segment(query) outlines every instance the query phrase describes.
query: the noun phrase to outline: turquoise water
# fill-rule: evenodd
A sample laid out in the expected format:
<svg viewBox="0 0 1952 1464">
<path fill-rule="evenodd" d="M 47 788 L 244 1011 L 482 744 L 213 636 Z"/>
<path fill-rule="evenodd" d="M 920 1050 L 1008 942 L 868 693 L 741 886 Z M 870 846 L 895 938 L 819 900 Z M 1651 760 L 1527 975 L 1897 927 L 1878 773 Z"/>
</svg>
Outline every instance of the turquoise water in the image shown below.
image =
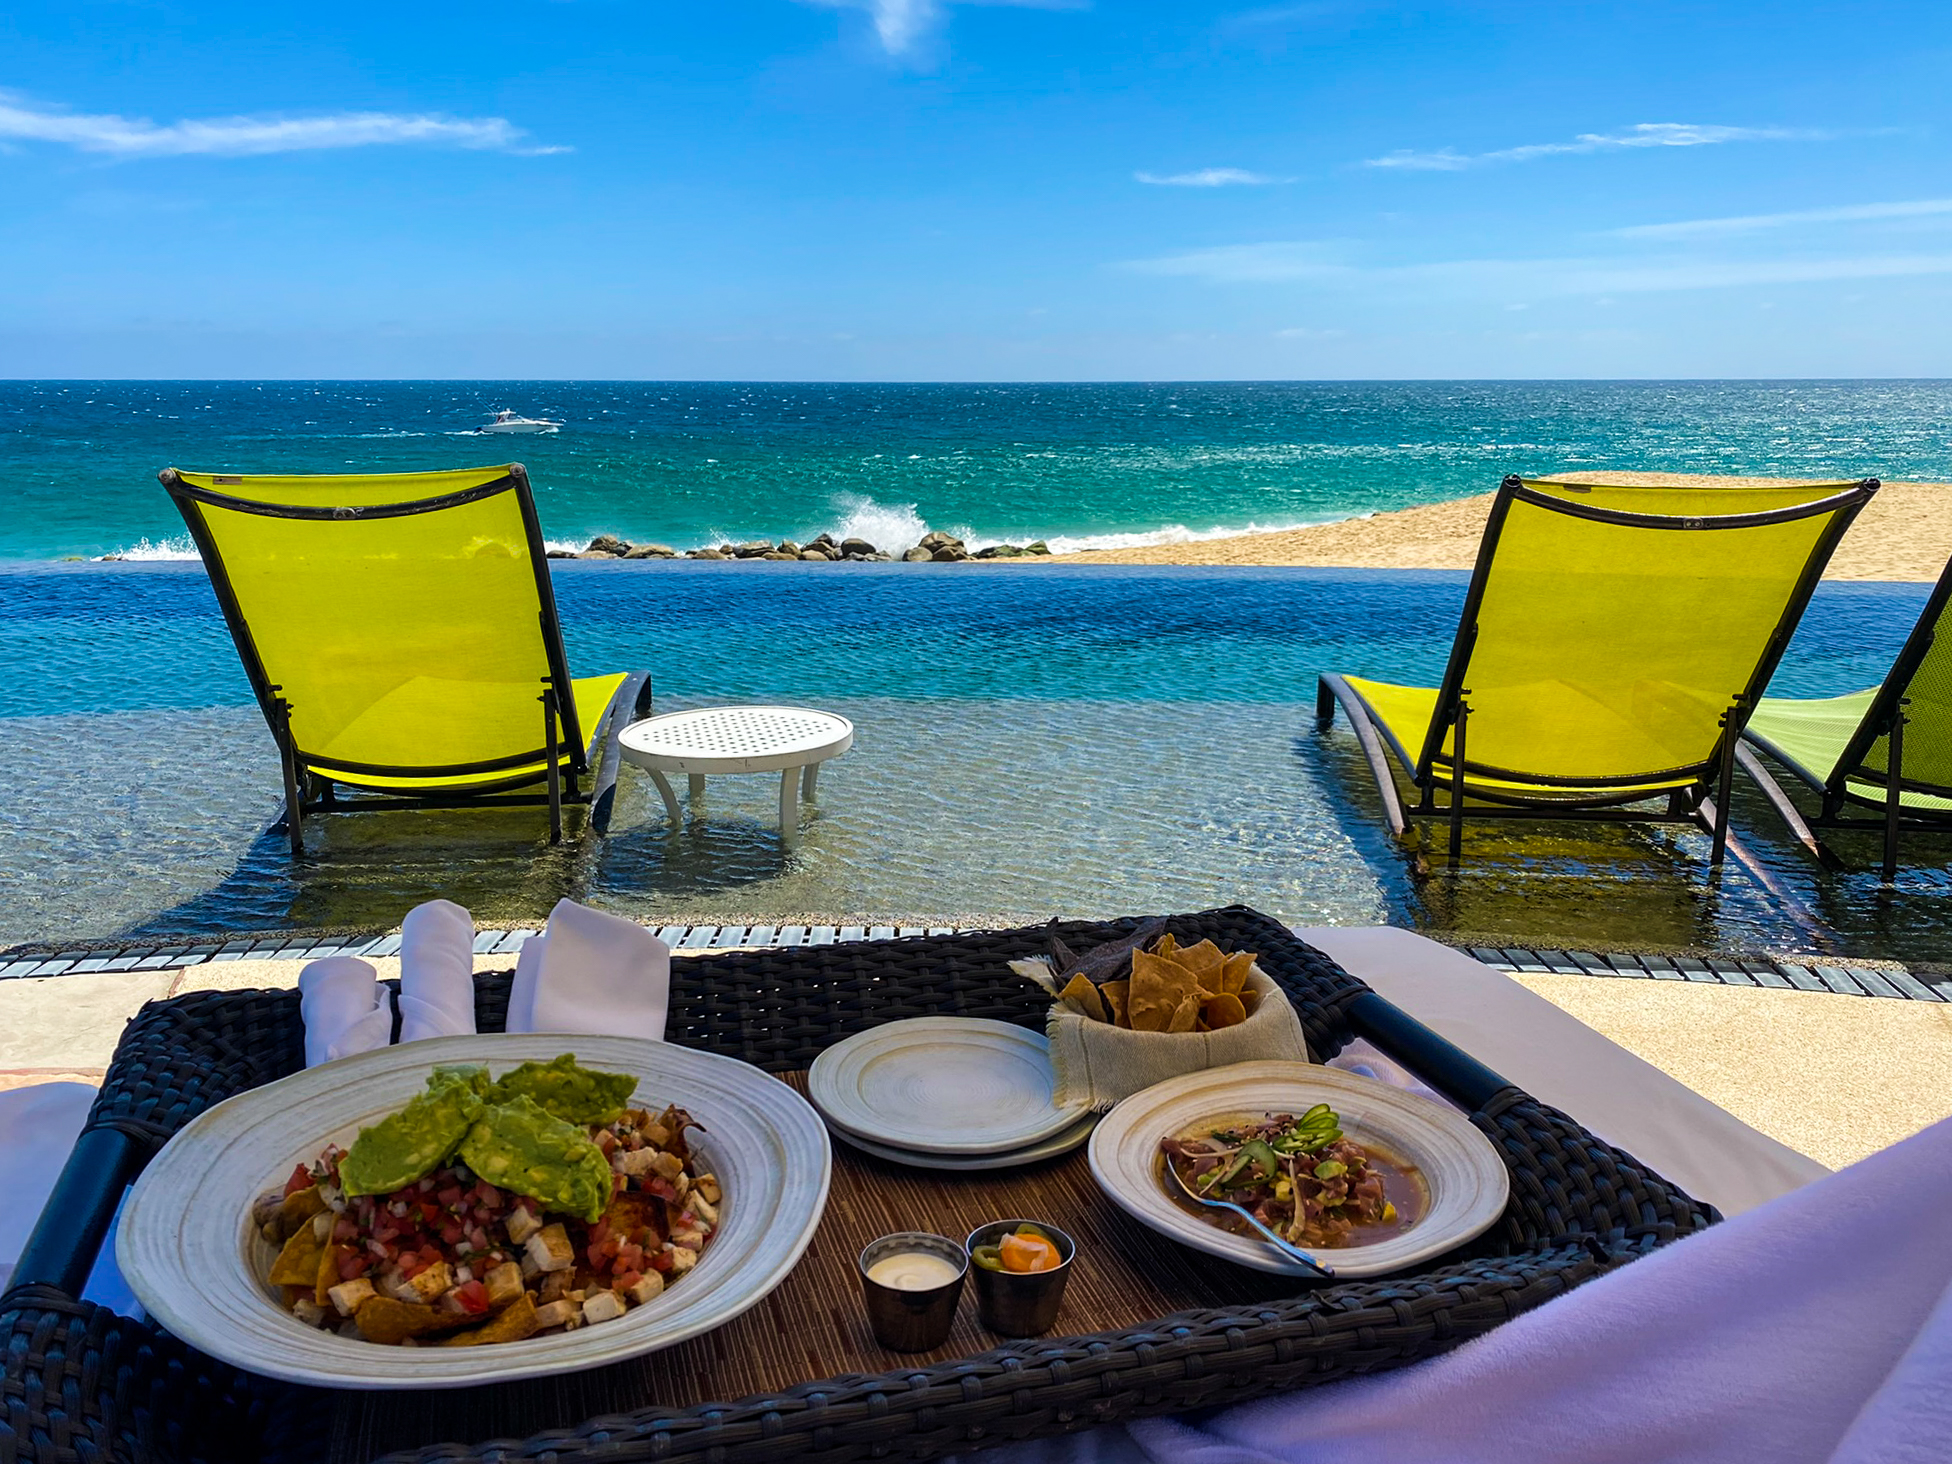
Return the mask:
<svg viewBox="0 0 1952 1464">
<path fill-rule="evenodd" d="M 1870 850 L 1846 844 L 1852 871 L 1825 875 L 1785 838 L 1758 797 L 1739 791 L 1734 822 L 1759 862 L 1709 883 L 1704 836 L 1670 830 L 1511 825 L 1471 829 L 1463 871 L 1419 880 L 1385 835 L 1375 793 L 1346 728 L 1313 730 L 1314 676 L 1328 668 L 1426 682 L 1442 669 L 1464 589 L 1462 574 L 997 566 L 974 574 L 916 574 L 898 565 L 557 564 L 552 568 L 575 669 L 649 668 L 661 711 L 720 701 L 786 701 L 835 709 L 858 724 L 857 746 L 829 767 L 797 850 L 779 844 L 771 778 L 711 779 L 705 816 L 673 831 L 643 778 L 625 772 L 616 835 L 600 845 L 548 849 L 535 812 L 366 815 L 314 821 L 302 864 L 265 828 L 279 807 L 278 766 L 200 567 L 186 563 L 47 566 L 0 569 L 0 941 L 394 924 L 419 899 L 448 894 L 494 924 L 535 923 L 564 893 L 657 921 L 985 923 L 1248 903 L 1301 924 L 1399 923 L 1520 945 L 1810 951 L 1941 960 L 1952 929 L 1944 840 L 1924 841 L 1895 891 L 1877 887 Z M 1874 682 L 1919 611 L 1925 585 L 1824 584 L 1776 680 L 1779 693 L 1826 695 Z"/>
<path fill-rule="evenodd" d="M 521 459 L 531 468 L 547 537 L 577 547 L 601 530 L 688 547 L 721 540 L 848 530 L 899 548 L 936 526 L 978 542 L 1043 538 L 1060 548 L 1172 540 L 1321 521 L 1487 491 L 1506 473 L 1617 469 L 1952 480 L 1952 382 L 1916 382 L 1320 383 L 987 386 L 538 383 L 0 382 L 0 466 L 5 466 L 8 511 L 0 517 L 0 560 L 188 552 L 181 525 L 154 478 L 163 465 L 233 471 L 399 471 Z M 567 422 L 554 437 L 474 437 L 469 429 L 501 406 Z"/>
</svg>

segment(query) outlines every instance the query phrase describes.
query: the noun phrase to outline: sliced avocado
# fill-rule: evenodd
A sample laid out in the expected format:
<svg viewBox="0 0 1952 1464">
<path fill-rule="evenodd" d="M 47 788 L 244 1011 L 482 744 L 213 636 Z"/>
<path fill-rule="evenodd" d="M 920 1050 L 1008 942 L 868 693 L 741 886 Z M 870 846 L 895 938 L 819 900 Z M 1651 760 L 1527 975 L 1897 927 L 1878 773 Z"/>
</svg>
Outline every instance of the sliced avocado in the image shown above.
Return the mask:
<svg viewBox="0 0 1952 1464">
<path fill-rule="evenodd" d="M 519 1096 L 527 1096 L 547 1112 L 568 1123 L 586 1126 L 610 1122 L 619 1116 L 638 1085 L 635 1076 L 602 1072 L 581 1067 L 572 1054 L 564 1053 L 547 1063 L 529 1061 L 507 1072 L 483 1095 L 490 1104 L 504 1104 Z"/>
<path fill-rule="evenodd" d="M 612 1195 L 612 1172 L 608 1161 L 582 1128 L 554 1116 L 523 1093 L 510 1101 L 485 1107 L 460 1144 L 460 1157 L 476 1175 L 494 1185 L 538 1200 L 545 1209 L 569 1213 L 592 1223 L 600 1218 Z"/>
<path fill-rule="evenodd" d="M 449 1160 L 482 1112 L 482 1101 L 468 1084 L 435 1076 L 427 1088 L 396 1113 L 361 1131 L 338 1166 L 340 1179 L 347 1195 L 386 1194 L 415 1182 Z"/>
</svg>

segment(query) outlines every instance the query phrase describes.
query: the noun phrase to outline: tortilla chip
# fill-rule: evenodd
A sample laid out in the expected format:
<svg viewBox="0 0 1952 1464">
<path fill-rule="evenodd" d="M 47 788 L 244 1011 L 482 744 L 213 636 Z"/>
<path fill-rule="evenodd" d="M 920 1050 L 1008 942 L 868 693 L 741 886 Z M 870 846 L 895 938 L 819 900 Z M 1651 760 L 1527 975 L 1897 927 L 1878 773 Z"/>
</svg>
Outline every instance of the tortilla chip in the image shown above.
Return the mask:
<svg viewBox="0 0 1952 1464">
<path fill-rule="evenodd" d="M 285 1197 L 280 1203 L 276 1219 L 279 1236 L 290 1237 L 306 1222 L 327 1208 L 317 1184 Z"/>
<path fill-rule="evenodd" d="M 1086 1017 L 1102 1022 L 1109 1022 L 1110 1018 L 1098 988 L 1084 974 L 1074 974 L 1059 994 L 1059 999 L 1071 1003 Z"/>
<path fill-rule="evenodd" d="M 1164 1030 L 1174 1034 L 1194 1032 L 1200 1019 L 1202 995 L 1197 989 L 1187 994 L 1173 1014 Z"/>
<path fill-rule="evenodd" d="M 1107 1008 L 1111 1024 L 1129 1029 L 1130 1023 L 1127 1008 L 1130 979 L 1106 982 L 1097 989 Z"/>
<path fill-rule="evenodd" d="M 1151 953 L 1171 959 L 1175 955 L 1178 949 L 1175 939 L 1171 933 L 1167 932 L 1161 935 L 1152 948 Z"/>
<path fill-rule="evenodd" d="M 1221 1030 L 1244 1022 L 1247 1014 L 1245 1006 L 1238 995 L 1225 992 L 1207 996 L 1202 1006 L 1202 1014 L 1207 1030 Z"/>
<path fill-rule="evenodd" d="M 1257 958 L 1257 953 L 1241 952 L 1226 957 L 1222 970 L 1219 991 L 1236 994 L 1246 989 L 1248 976 Z"/>
<path fill-rule="evenodd" d="M 1255 987 L 1249 986 L 1244 988 L 1237 994 L 1246 1014 L 1251 1016 L 1257 1008 L 1261 1000 L 1262 993 Z"/>
<path fill-rule="evenodd" d="M 347 1248 L 340 1243 L 332 1242 L 327 1244 L 321 1253 L 313 1295 L 316 1304 L 322 1307 L 329 1305 L 329 1290 L 340 1283 L 338 1264 L 340 1256 L 346 1253 Z"/>
<path fill-rule="evenodd" d="M 1174 957 L 1176 962 L 1194 974 L 1201 984 L 1211 990 L 1218 990 L 1218 975 L 1228 957 L 1210 940 L 1203 940 L 1197 944 L 1180 950 Z"/>
<path fill-rule="evenodd" d="M 320 1259 L 325 1247 L 314 1235 L 308 1222 L 302 1225 L 286 1242 L 268 1274 L 268 1280 L 275 1285 L 302 1286 L 309 1292 L 315 1285 L 319 1274 Z"/>
<path fill-rule="evenodd" d="M 359 1331 L 367 1340 L 387 1345 L 397 1345 L 407 1338 L 454 1330 L 473 1321 L 470 1317 L 425 1304 L 404 1302 L 388 1296 L 376 1294 L 362 1302 L 354 1316 Z"/>
<path fill-rule="evenodd" d="M 482 1345 L 522 1340 L 537 1331 L 537 1308 L 529 1293 L 524 1292 L 494 1317 L 478 1326 L 443 1340 L 439 1345 L 449 1347 Z"/>
<path fill-rule="evenodd" d="M 288 1311 L 292 1311 L 299 1300 L 310 1300 L 313 1296 L 313 1288 L 306 1286 L 288 1286 L 280 1287 L 284 1307 Z"/>
<path fill-rule="evenodd" d="M 1165 1031 L 1181 1004 L 1197 991 L 1197 978 L 1174 961 L 1157 955 L 1134 951 L 1133 972 L 1127 997 L 1128 1017 L 1132 1030 L 1158 1032 Z"/>
</svg>

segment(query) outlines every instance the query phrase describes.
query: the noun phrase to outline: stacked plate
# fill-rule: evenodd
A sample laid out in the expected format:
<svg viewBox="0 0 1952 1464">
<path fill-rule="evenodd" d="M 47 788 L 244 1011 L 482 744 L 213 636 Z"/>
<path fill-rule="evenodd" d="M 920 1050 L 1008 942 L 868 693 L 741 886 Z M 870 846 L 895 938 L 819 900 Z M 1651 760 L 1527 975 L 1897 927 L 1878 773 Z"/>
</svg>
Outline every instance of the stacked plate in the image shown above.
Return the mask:
<svg viewBox="0 0 1952 1464">
<path fill-rule="evenodd" d="M 1055 1098 L 1056 1081 L 1044 1035 L 1011 1024 L 987 1019 L 932 1017 L 893 1022 L 859 1033 L 824 1051 L 809 1069 L 809 1097 L 832 1131 L 847 1143 L 878 1158 L 916 1167 L 941 1170 L 989 1170 L 1024 1164 L 1069 1152 L 1087 1141 L 1097 1118 L 1083 1103 L 1060 1107 Z"/>
</svg>

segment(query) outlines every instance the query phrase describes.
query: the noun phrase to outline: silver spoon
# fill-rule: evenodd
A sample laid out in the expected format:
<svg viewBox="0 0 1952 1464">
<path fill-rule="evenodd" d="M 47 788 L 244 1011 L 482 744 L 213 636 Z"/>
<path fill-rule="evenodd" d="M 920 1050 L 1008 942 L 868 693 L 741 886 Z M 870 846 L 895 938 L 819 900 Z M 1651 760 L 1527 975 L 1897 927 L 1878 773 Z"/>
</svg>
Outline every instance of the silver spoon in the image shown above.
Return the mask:
<svg viewBox="0 0 1952 1464">
<path fill-rule="evenodd" d="M 1286 1255 L 1306 1266 L 1321 1277 L 1333 1279 L 1335 1274 L 1332 1268 L 1317 1261 L 1314 1257 L 1281 1237 L 1240 1205 L 1200 1194 L 1189 1185 L 1177 1166 L 1168 1159 L 1165 1166 L 1172 1175 L 1181 1192 L 1197 1204 L 1230 1212 L 1244 1220 L 1265 1239 Z"/>
</svg>

